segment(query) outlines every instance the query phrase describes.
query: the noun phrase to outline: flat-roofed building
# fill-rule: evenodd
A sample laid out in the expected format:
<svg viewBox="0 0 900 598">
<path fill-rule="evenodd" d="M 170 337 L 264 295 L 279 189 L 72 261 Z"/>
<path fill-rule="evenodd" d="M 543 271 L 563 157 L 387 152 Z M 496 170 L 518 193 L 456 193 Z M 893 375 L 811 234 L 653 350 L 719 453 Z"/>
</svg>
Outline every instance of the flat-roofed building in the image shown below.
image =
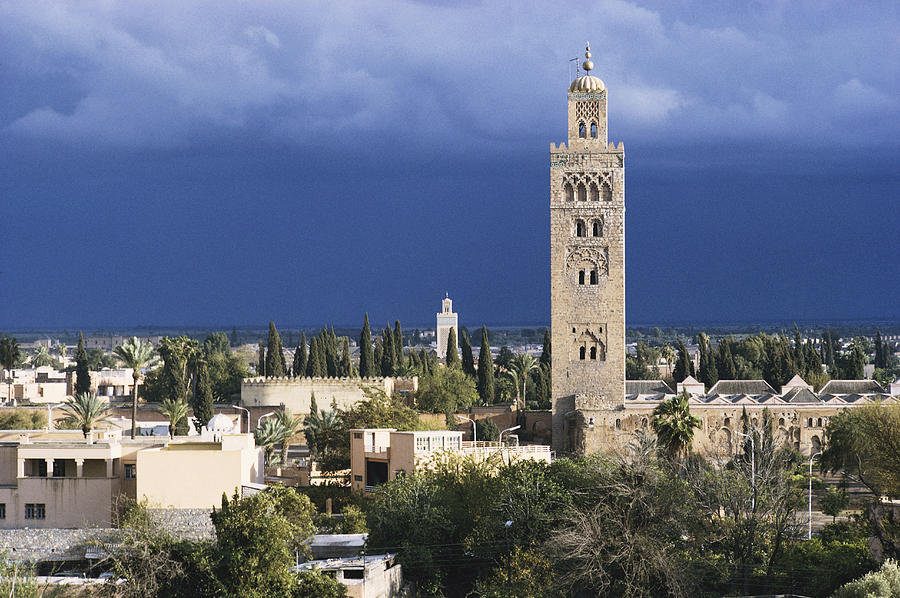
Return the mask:
<svg viewBox="0 0 900 598">
<path fill-rule="evenodd" d="M 481 460 L 494 457 L 509 462 L 527 459 L 551 462 L 551 448 L 546 445 L 501 445 L 496 442 L 467 442 L 462 440 L 463 432 L 446 430 L 418 431 L 400 431 L 380 428 L 376 429 L 351 429 L 351 488 L 356 491 L 370 491 L 380 484 L 430 467 L 437 455 L 444 453 L 452 453 L 468 456 Z"/>
</svg>

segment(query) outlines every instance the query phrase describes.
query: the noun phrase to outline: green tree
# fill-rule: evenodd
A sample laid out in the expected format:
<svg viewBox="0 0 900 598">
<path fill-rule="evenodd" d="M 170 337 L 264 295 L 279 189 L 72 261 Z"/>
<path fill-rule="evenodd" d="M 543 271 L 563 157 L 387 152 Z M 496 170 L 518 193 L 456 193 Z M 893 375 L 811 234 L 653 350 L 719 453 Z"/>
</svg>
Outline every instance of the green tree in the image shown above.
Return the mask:
<svg viewBox="0 0 900 598">
<path fill-rule="evenodd" d="M 279 420 L 284 436 L 281 443 L 281 462 L 284 466 L 288 464 L 288 454 L 290 443 L 303 430 L 304 424 L 304 418 L 299 415 L 294 415 L 287 409 L 276 412 L 275 418 Z"/>
<path fill-rule="evenodd" d="M 291 596 L 294 598 L 345 598 L 347 587 L 332 577 L 318 570 L 308 570 L 297 573 L 299 587 Z"/>
<path fill-rule="evenodd" d="M 677 356 L 673 372 L 673 377 L 676 382 L 681 382 L 689 376 L 694 376 L 694 366 L 687 349 L 683 342 L 679 340 Z"/>
<path fill-rule="evenodd" d="M 373 351 L 370 327 L 367 313 L 365 313 L 364 325 L 360 335 L 359 345 L 360 349 L 359 374 L 361 378 L 372 378 L 376 376 L 375 360 Z"/>
<path fill-rule="evenodd" d="M 341 359 L 338 372 L 338 375 L 342 377 L 350 377 L 353 375 L 351 359 L 351 351 L 348 337 L 343 337 L 343 345 L 341 355 Z"/>
<path fill-rule="evenodd" d="M 276 485 L 267 490 L 241 499 L 236 492 L 231 501 L 223 496 L 222 508 L 213 512 L 211 516 L 216 532 L 216 543 L 219 554 L 217 574 L 228 590 L 227 595 L 245 598 L 280 598 L 284 596 L 295 596 L 300 582 L 291 569 L 295 561 L 295 552 L 310 554 L 305 543 L 315 530 L 313 522 L 314 509 L 308 497 L 291 489 Z"/>
<path fill-rule="evenodd" d="M 382 333 L 382 353 L 380 366 L 382 376 L 386 377 L 393 376 L 396 364 L 395 346 L 393 341 L 391 328 L 387 324 Z"/>
<path fill-rule="evenodd" d="M 868 573 L 859 579 L 848 583 L 837 590 L 830 598 L 895 598 L 900 595 L 900 567 L 895 560 L 887 559 L 878 571 Z"/>
<path fill-rule="evenodd" d="M 448 333 L 445 359 L 445 363 L 448 368 L 460 367 L 460 360 L 457 348 L 457 340 L 456 333 L 453 327 L 451 327 Z"/>
<path fill-rule="evenodd" d="M 720 378 L 724 380 L 733 380 L 737 378 L 736 368 L 731 346 L 733 340 L 729 338 L 720 340 L 719 345 L 717 368 Z"/>
<path fill-rule="evenodd" d="M 477 375 L 477 391 L 483 405 L 490 405 L 494 403 L 495 396 L 494 379 L 494 369 L 491 355 L 488 335 L 486 327 L 482 325 L 481 332 L 481 346 L 479 356 Z"/>
<path fill-rule="evenodd" d="M 837 517 L 849 506 L 849 499 L 844 488 L 833 486 L 829 486 L 826 490 L 825 494 L 822 498 L 822 512 L 833 517 L 833 522 L 835 522 Z"/>
<path fill-rule="evenodd" d="M 538 361 L 531 355 L 526 352 L 521 354 L 516 354 L 514 358 L 510 360 L 508 374 L 516 382 L 517 396 L 517 409 L 524 409 L 525 405 L 526 389 L 527 381 L 532 371 L 538 368 Z M 518 392 L 521 388 L 521 393 Z"/>
<path fill-rule="evenodd" d="M 52 366 L 58 370 L 61 366 L 60 362 L 51 355 L 50 355 L 48 347 L 44 345 L 39 345 L 35 350 L 31 357 L 31 366 L 34 368 L 45 366 Z"/>
<path fill-rule="evenodd" d="M 700 361 L 699 374 L 699 380 L 705 384 L 707 388 L 711 388 L 718 380 L 718 373 L 716 363 L 715 354 L 713 350 L 708 336 L 704 333 L 700 333 L 699 338 Z"/>
<path fill-rule="evenodd" d="M 21 353 L 17 339 L 12 337 L 6 336 L 0 340 L 0 365 L 10 373 L 7 376 L 8 388 L 7 399 L 12 400 L 12 395 L 11 389 L 12 379 L 11 370 L 15 368 L 21 360 Z"/>
<path fill-rule="evenodd" d="M 87 438 L 92 429 L 98 424 L 108 422 L 109 403 L 92 393 L 79 393 L 68 403 L 63 406 L 62 410 L 66 415 L 62 420 L 67 424 L 78 427 L 82 430 L 84 437 Z"/>
<path fill-rule="evenodd" d="M 257 374 L 257 375 L 263 377 L 267 377 L 266 363 L 266 347 L 264 342 L 260 339 L 258 342 Z"/>
<path fill-rule="evenodd" d="M 295 351 L 293 359 L 293 377 L 302 377 L 306 375 L 307 363 L 308 358 L 307 353 L 307 341 L 305 333 L 301 333 L 301 339 Z"/>
<path fill-rule="evenodd" d="M 169 422 L 168 428 L 170 437 L 174 437 L 176 433 L 176 426 L 183 420 L 187 418 L 189 411 L 189 406 L 185 401 L 179 398 L 166 398 L 158 409 L 159 413 L 163 415 Z"/>
<path fill-rule="evenodd" d="M 79 338 L 76 353 L 76 378 L 74 390 L 76 395 L 82 393 L 88 393 L 91 389 L 90 373 L 88 363 L 88 358 L 84 342 L 83 334 L 79 331 Z"/>
<path fill-rule="evenodd" d="M 701 426 L 701 419 L 691 414 L 689 406 L 687 393 L 684 392 L 676 396 L 661 402 L 653 411 L 652 425 L 662 445 L 670 456 L 677 458 L 688 454 L 695 430 Z"/>
<path fill-rule="evenodd" d="M 121 346 L 115 348 L 114 354 L 126 368 L 131 368 L 133 373 L 132 416 L 131 437 L 135 439 L 136 431 L 138 392 L 138 387 L 142 375 L 141 370 L 146 367 L 152 367 L 159 360 L 151 343 L 140 340 L 136 337 L 132 337 L 124 342 Z"/>
<path fill-rule="evenodd" d="M 477 393 L 474 381 L 463 373 L 461 369 L 446 367 L 444 368 L 436 368 L 434 372 L 421 378 L 416 396 L 416 406 L 422 411 L 426 412 L 451 414 L 469 407 L 477 401 Z"/>
<path fill-rule="evenodd" d="M 476 373 L 473 352 L 467 330 L 464 327 L 461 332 L 461 363 L 463 372 L 472 377 L 475 378 L 477 374 Z"/>
<path fill-rule="evenodd" d="M 283 442 L 287 433 L 280 421 L 275 418 L 271 417 L 260 421 L 254 433 L 256 445 L 264 447 L 266 465 L 271 466 L 276 464 L 276 455 L 274 449 L 275 445 Z"/>
<path fill-rule="evenodd" d="M 275 326 L 274 322 L 270 321 L 266 351 L 266 356 L 265 369 L 267 377 L 282 377 L 285 375 L 286 367 L 281 338 Z"/>
<path fill-rule="evenodd" d="M 395 320 L 394 329 L 392 339 L 394 343 L 395 361 L 395 369 L 402 369 L 405 365 L 405 359 L 403 349 L 403 335 L 401 326 L 399 320 Z"/>
<path fill-rule="evenodd" d="M 198 431 L 211 420 L 214 414 L 214 396 L 212 382 L 210 375 L 210 369 L 206 358 L 201 357 L 197 359 L 195 364 L 196 376 L 196 382 L 194 386 L 193 399 L 191 405 L 193 411 L 195 426 Z M 176 420 L 173 427 L 181 420 Z"/>
</svg>

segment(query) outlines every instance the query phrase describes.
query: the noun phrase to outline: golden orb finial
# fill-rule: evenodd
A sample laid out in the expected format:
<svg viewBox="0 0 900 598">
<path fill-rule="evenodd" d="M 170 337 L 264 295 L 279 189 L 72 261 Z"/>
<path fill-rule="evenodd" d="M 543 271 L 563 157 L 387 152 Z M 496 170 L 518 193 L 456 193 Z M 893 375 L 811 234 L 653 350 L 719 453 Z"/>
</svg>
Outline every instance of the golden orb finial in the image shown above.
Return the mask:
<svg viewBox="0 0 900 598">
<path fill-rule="evenodd" d="M 586 72 L 590 72 L 593 68 L 593 62 L 589 59 L 591 58 L 590 45 L 588 41 L 586 44 L 586 49 L 585 56 L 586 60 L 583 62 L 582 67 Z"/>
</svg>

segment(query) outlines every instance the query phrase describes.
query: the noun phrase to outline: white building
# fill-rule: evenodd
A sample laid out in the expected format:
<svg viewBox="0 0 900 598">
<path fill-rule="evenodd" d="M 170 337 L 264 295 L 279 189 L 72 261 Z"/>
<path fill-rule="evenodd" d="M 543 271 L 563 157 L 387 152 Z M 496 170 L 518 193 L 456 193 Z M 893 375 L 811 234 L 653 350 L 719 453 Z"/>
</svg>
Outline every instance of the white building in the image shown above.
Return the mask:
<svg viewBox="0 0 900 598">
<path fill-rule="evenodd" d="M 452 311 L 452 301 L 447 294 L 442 302 L 442 311 L 436 315 L 436 351 L 439 358 L 443 359 L 446 357 L 448 337 L 451 327 L 456 335 L 458 349 L 459 336 L 458 315 Z"/>
</svg>

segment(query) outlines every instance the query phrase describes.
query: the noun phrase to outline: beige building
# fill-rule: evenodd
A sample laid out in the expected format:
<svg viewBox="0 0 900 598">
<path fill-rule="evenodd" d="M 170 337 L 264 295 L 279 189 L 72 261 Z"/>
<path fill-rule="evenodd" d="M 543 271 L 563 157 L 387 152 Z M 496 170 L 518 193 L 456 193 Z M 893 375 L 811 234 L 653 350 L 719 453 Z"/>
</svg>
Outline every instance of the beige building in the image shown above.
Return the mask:
<svg viewBox="0 0 900 598">
<path fill-rule="evenodd" d="M 436 314 L 436 352 L 439 359 L 444 359 L 447 353 L 449 332 L 453 328 L 457 341 L 457 351 L 460 335 L 458 321 L 458 315 L 453 310 L 452 302 L 448 293 L 442 301 L 442 307 L 441 312 Z"/>
<path fill-rule="evenodd" d="M 703 384 L 690 377 L 673 389 L 660 380 L 626 381 L 626 396 L 622 405 L 601 412 L 577 413 L 571 424 L 574 452 L 587 452 L 587 439 L 609 450 L 625 447 L 639 430 L 652 431 L 652 413 L 659 403 L 683 392 L 688 392 L 690 412 L 701 419 L 701 427 L 696 431 L 692 448 L 709 456 L 729 457 L 740 449 L 741 443 L 738 434 L 742 429 L 742 417 L 745 410 L 752 425 L 762 423 L 764 411 L 768 410 L 776 440 L 789 445 L 806 455 L 820 451 L 827 443 L 826 430 L 830 418 L 844 409 L 881 402 L 888 404 L 896 403 L 900 397 L 891 395 L 872 380 L 832 380 L 817 393 L 798 375 L 777 391 L 763 380 L 721 380 L 706 392 Z"/>
<path fill-rule="evenodd" d="M 297 415 L 306 415 L 310 413 L 311 398 L 314 394 L 319 409 L 330 409 L 333 402 L 341 409 L 348 409 L 358 402 L 367 399 L 367 394 L 380 391 L 388 395 L 395 394 L 415 393 L 418 388 L 418 378 L 394 378 L 390 377 L 365 379 L 361 378 L 271 378 L 255 377 L 243 379 L 241 386 L 241 405 L 246 408 L 284 408 Z"/>
<path fill-rule="evenodd" d="M 549 463 L 551 459 L 551 447 L 544 445 L 516 445 L 503 446 L 495 442 L 466 442 L 462 440 L 463 432 L 443 430 L 427 431 L 398 431 L 394 429 L 351 429 L 351 488 L 355 491 L 370 491 L 380 484 L 400 476 L 409 474 L 429 468 L 437 456 L 448 453 L 470 456 L 479 459 L 498 458 L 508 463 L 527 459 L 543 461 Z"/>
<path fill-rule="evenodd" d="M 57 403 L 65 400 L 67 396 L 66 374 L 48 366 L 43 366 L 36 368 L 20 368 L 0 371 L 0 397 L 5 402 L 12 400 L 18 403 Z"/>
<path fill-rule="evenodd" d="M 625 289 L 624 220 L 625 212 L 624 145 L 608 143 L 607 130 L 607 90 L 602 80 L 592 75 L 593 66 L 589 46 L 583 64 L 585 74 L 575 79 L 568 88 L 568 141 L 550 147 L 551 324 L 553 350 L 552 371 L 553 448 L 557 451 L 568 451 L 576 442 L 573 416 L 578 412 L 585 418 L 595 418 L 604 411 L 623 403 L 625 394 Z M 579 440 L 587 451 L 601 448 L 589 433 Z"/>
<path fill-rule="evenodd" d="M 245 485 L 254 485 L 263 482 L 262 449 L 256 449 L 252 436 L 222 432 L 195 439 L 122 438 L 120 430 L 96 431 L 86 440 L 80 431 L 27 431 L 0 432 L 0 528 L 61 528 L 110 527 L 119 495 L 148 500 L 152 508 L 210 508 L 220 504 L 222 492 L 230 494 Z"/>
</svg>

